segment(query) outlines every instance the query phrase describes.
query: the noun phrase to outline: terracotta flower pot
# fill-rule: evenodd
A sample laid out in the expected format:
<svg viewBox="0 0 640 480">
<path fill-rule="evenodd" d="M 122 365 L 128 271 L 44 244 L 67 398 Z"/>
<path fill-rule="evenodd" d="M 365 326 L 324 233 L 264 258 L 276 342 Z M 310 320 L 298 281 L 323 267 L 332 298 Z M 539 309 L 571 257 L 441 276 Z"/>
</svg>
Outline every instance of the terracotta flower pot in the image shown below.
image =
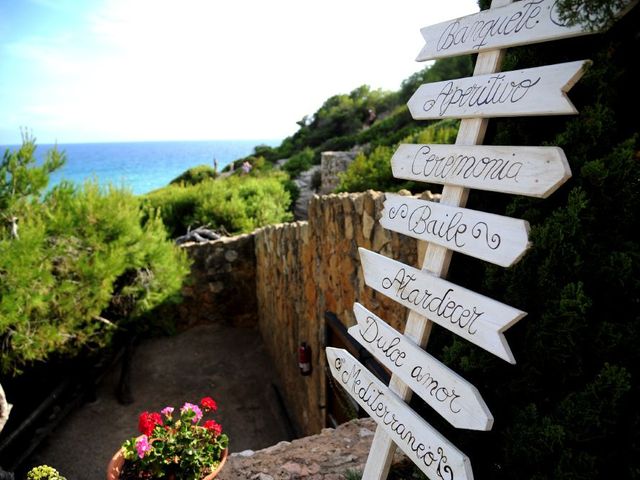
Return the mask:
<svg viewBox="0 0 640 480">
<path fill-rule="evenodd" d="M 106 480 L 119 480 L 125 460 L 123 455 L 123 451 L 121 448 L 111 459 L 107 468 Z M 228 454 L 228 449 L 224 449 L 223 453 L 217 468 L 209 474 L 202 478 L 202 480 L 213 480 L 218 474 L 226 462 Z"/>
</svg>

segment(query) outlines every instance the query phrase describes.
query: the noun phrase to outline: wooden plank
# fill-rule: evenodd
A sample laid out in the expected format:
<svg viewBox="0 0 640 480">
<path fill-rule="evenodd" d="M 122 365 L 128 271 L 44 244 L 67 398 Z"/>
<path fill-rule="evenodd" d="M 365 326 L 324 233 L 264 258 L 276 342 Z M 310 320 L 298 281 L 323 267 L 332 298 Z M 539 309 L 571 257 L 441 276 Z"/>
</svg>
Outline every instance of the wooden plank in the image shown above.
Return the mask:
<svg viewBox="0 0 640 480">
<path fill-rule="evenodd" d="M 587 30 L 580 24 L 570 26 L 561 20 L 556 8 L 557 0 L 524 0 L 503 7 L 486 10 L 470 15 L 422 28 L 421 32 L 426 43 L 417 57 L 417 61 L 421 61 L 514 46 L 537 43 L 589 34 L 597 32 Z M 628 2 L 627 8 L 620 10 L 619 15 L 624 15 L 637 1 Z"/>
<path fill-rule="evenodd" d="M 391 327 L 383 320 L 356 302 L 353 309 L 358 323 L 347 331 L 380 362 L 394 374 L 456 428 L 476 430 L 490 430 L 493 424 L 493 417 L 477 388 L 432 356 L 423 350 L 412 341 Z"/>
<path fill-rule="evenodd" d="M 393 457 L 395 446 L 392 440 L 381 427 L 377 427 L 363 474 L 363 478 L 370 480 L 382 480 L 386 479 Z M 433 244 L 428 244 L 425 249 L 425 242 L 418 242 L 418 252 L 426 252 L 419 258 L 422 269 L 440 276 L 446 277 L 452 252 L 446 248 Z M 456 145 L 482 144 L 488 121 L 480 118 L 461 120 Z M 428 342 L 433 323 L 414 311 L 410 311 L 405 328 L 404 335 L 413 340 L 419 345 L 424 348 Z M 474 71 L 475 76 L 499 71 L 505 53 L 499 49 L 478 54 Z M 469 190 L 463 187 L 446 185 L 443 189 L 440 203 L 457 206 L 465 206 Z M 389 388 L 404 400 L 410 399 L 412 392 L 396 375 L 392 375 Z M 491 7 L 496 8 L 509 4 L 513 0 L 492 0 Z"/>
<path fill-rule="evenodd" d="M 503 332 L 525 316 L 524 312 L 464 288 L 431 274 L 424 272 L 363 248 L 359 248 L 360 257 L 366 284 L 372 288 L 458 335 L 511 363 L 516 363 Z"/>
<path fill-rule="evenodd" d="M 376 422 L 417 466 L 431 479 L 474 479 L 470 462 L 467 456 L 458 449 L 419 416 L 385 385 L 381 382 L 345 350 L 327 347 L 326 354 L 333 377 Z"/>
<path fill-rule="evenodd" d="M 454 207 L 412 197 L 387 193 L 383 211 L 381 213 L 380 224 L 385 228 L 421 240 L 428 241 L 471 256 L 505 267 L 510 266 L 519 260 L 530 246 L 528 239 L 529 225 L 527 221 L 464 208 Z"/>
<path fill-rule="evenodd" d="M 401 144 L 391 159 L 392 171 L 395 178 L 446 185 L 455 185 L 483 190 L 545 198 L 551 194 L 571 177 L 571 171 L 563 149 L 555 147 L 475 146 L 428 144 Z"/>
<path fill-rule="evenodd" d="M 590 61 L 578 61 L 514 71 L 491 74 L 431 83 L 421 85 L 410 99 L 407 104 L 414 119 L 475 118 L 550 115 L 574 114 L 578 113 L 566 94 L 583 75 Z"/>
</svg>

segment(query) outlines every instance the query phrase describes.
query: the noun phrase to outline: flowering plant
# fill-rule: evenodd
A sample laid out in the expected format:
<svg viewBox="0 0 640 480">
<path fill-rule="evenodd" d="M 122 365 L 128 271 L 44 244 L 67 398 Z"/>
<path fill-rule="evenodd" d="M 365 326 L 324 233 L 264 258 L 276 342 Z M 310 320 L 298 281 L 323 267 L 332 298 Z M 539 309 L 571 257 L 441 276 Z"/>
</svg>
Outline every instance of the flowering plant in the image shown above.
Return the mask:
<svg viewBox="0 0 640 480">
<path fill-rule="evenodd" d="M 177 413 L 173 407 L 167 406 L 159 412 L 143 412 L 139 417 L 138 427 L 141 435 L 127 440 L 123 445 L 123 455 L 126 461 L 120 479 L 149 479 L 154 478 L 199 479 L 210 473 L 217 467 L 228 444 L 228 436 L 222 432 L 222 426 L 211 419 L 202 422 L 205 413 L 217 411 L 216 402 L 210 397 L 204 397 L 199 404 L 185 403 Z"/>
</svg>

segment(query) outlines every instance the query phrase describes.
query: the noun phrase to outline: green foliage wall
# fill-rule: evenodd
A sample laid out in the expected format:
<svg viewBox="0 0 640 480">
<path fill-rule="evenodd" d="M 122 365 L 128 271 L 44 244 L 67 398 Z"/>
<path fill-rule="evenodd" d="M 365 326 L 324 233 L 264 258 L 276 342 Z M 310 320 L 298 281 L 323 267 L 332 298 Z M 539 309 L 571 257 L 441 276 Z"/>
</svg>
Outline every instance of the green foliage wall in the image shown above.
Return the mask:
<svg viewBox="0 0 640 480">
<path fill-rule="evenodd" d="M 605 34 L 513 49 L 507 54 L 504 71 L 590 58 L 595 64 L 568 94 L 580 112 L 577 117 L 491 119 L 485 143 L 500 145 L 557 145 L 564 149 L 574 174 L 571 180 L 546 200 L 471 191 L 468 207 L 529 220 L 533 246 L 521 262 L 508 270 L 455 254 L 451 263 L 450 280 L 528 312 L 526 317 L 505 333 L 518 362 L 514 367 L 437 328 L 431 336 L 430 350 L 479 388 L 496 419 L 492 433 L 456 432 L 426 411 L 425 416 L 470 457 L 476 478 L 501 479 L 579 479 L 640 478 L 639 388 L 640 356 L 637 346 L 640 336 L 640 247 L 635 232 L 639 229 L 640 185 L 640 123 L 636 114 L 640 100 L 634 54 L 640 46 L 640 18 L 637 7 Z"/>
</svg>

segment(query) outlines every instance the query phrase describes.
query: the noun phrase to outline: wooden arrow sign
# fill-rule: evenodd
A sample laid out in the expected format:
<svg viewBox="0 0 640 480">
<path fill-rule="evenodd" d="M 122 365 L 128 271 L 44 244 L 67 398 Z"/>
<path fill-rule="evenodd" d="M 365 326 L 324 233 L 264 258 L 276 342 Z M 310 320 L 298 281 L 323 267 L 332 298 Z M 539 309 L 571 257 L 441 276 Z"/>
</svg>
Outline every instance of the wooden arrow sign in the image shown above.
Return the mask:
<svg viewBox="0 0 640 480">
<path fill-rule="evenodd" d="M 511 363 L 516 363 L 503 332 L 527 314 L 526 313 L 432 275 L 363 248 L 359 248 L 360 257 L 366 284 L 372 288 L 458 335 Z"/>
<path fill-rule="evenodd" d="M 401 144 L 391 159 L 392 171 L 395 178 L 439 184 L 453 185 L 484 190 L 546 198 L 571 177 L 571 171 L 564 152 L 559 147 L 524 147 L 502 146 L 418 144 Z"/>
<path fill-rule="evenodd" d="M 515 71 L 482 75 L 421 85 L 407 103 L 414 119 L 431 119 L 522 116 L 576 114 L 577 111 L 566 95 L 583 74 L 590 61 L 585 60 Z"/>
<path fill-rule="evenodd" d="M 414 412 L 395 394 L 373 375 L 345 350 L 327 347 L 326 354 L 332 375 L 354 399 L 387 433 L 406 455 L 431 479 L 474 479 L 470 462 L 467 456 L 458 449 Z"/>
<path fill-rule="evenodd" d="M 354 303 L 354 311 L 358 324 L 347 331 L 379 361 L 396 375 L 428 404 L 455 427 L 476 430 L 490 430 L 493 424 L 493 417 L 477 389 L 463 378 L 423 350 L 412 341 L 394 329 L 359 303 Z"/>
<path fill-rule="evenodd" d="M 528 239 L 529 225 L 526 221 L 464 208 L 449 206 L 434 202 L 387 193 L 384 208 L 381 214 L 380 224 L 385 228 L 417 239 L 435 243 L 450 249 L 506 267 L 510 266 L 521 258 L 530 245 Z"/>
<path fill-rule="evenodd" d="M 422 28 L 421 31 L 426 43 L 416 60 L 421 61 L 520 45 L 536 43 L 594 33 L 579 24 L 570 26 L 561 20 L 556 7 L 558 0 L 524 0 L 505 6 L 496 8 Z M 632 0 L 618 15 L 624 14 L 637 2 Z"/>
</svg>

